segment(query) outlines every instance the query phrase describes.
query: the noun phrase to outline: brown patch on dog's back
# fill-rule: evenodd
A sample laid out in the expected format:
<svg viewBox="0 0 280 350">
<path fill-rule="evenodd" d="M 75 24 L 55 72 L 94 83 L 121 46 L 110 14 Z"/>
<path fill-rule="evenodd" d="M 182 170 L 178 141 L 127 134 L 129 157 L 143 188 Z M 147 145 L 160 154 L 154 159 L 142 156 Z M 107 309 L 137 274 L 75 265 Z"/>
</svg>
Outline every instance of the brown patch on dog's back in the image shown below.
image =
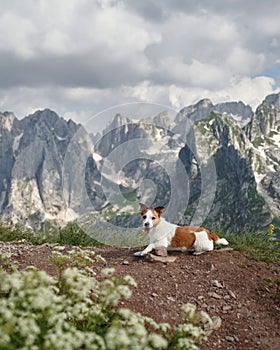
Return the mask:
<svg viewBox="0 0 280 350">
<path fill-rule="evenodd" d="M 171 247 L 184 247 L 188 249 L 190 249 L 193 245 L 195 241 L 195 234 L 189 230 L 189 227 L 177 227 L 175 233 L 175 234 L 171 241 Z"/>
</svg>

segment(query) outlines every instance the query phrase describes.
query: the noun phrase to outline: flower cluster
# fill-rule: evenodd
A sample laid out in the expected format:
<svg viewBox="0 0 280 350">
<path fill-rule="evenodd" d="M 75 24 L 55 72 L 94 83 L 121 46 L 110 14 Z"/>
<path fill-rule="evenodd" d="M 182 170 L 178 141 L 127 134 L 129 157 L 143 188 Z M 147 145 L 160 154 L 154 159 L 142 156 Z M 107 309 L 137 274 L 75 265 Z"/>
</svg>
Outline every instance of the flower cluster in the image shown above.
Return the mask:
<svg viewBox="0 0 280 350">
<path fill-rule="evenodd" d="M 130 287 L 137 287 L 133 277 L 127 276 L 120 278 L 115 276 L 114 269 L 106 268 L 102 270 L 100 278 L 96 277 L 91 266 L 93 264 L 92 253 L 78 248 L 64 255 L 64 247 L 56 249 L 51 257 L 58 270 L 58 277 L 49 276 L 46 272 L 30 268 L 25 271 L 14 271 L 9 273 L 0 269 L 0 349 L 42 350 L 107 349 L 115 350 L 120 349 L 198 349 L 196 344 L 206 337 L 201 324 L 212 322 L 207 314 L 197 313 L 194 305 L 188 304 L 183 309 L 184 324 L 173 327 L 166 323 L 158 324 L 152 319 L 124 308 L 116 308 L 122 298 L 129 298 L 132 292 Z M 103 260 L 99 256 L 95 260 Z"/>
<path fill-rule="evenodd" d="M 275 228 L 273 224 L 270 224 L 268 227 L 267 234 L 270 236 L 268 237 L 272 237 L 274 232 Z"/>
</svg>

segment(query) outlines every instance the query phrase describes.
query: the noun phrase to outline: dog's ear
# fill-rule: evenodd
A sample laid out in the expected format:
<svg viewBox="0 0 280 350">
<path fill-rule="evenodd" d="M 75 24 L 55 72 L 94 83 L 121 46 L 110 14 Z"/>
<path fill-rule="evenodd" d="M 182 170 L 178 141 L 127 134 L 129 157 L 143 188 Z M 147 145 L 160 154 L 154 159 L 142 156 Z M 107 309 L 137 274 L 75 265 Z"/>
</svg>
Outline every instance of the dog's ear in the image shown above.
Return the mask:
<svg viewBox="0 0 280 350">
<path fill-rule="evenodd" d="M 148 209 L 148 208 L 145 204 L 139 203 L 140 207 L 140 211 L 141 213 Z"/>
<path fill-rule="evenodd" d="M 159 206 L 153 209 L 160 215 L 158 216 L 161 216 L 164 208 L 163 206 Z"/>
</svg>

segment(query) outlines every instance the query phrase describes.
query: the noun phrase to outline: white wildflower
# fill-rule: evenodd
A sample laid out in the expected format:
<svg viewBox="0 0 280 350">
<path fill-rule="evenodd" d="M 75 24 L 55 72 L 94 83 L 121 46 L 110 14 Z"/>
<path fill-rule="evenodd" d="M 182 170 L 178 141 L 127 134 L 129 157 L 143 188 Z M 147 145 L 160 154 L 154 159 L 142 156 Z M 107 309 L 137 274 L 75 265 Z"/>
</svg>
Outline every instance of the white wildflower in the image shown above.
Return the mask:
<svg viewBox="0 0 280 350">
<path fill-rule="evenodd" d="M 102 272 L 102 276 L 107 277 L 112 276 L 114 274 L 115 270 L 114 268 L 104 268 L 103 270 L 102 268 L 101 274 Z"/>
<path fill-rule="evenodd" d="M 25 317 L 18 317 L 17 322 L 16 331 L 18 331 L 22 336 L 26 337 L 31 335 L 35 338 L 37 334 L 41 333 L 40 332 L 40 330 L 35 320 L 30 317 L 29 318 Z"/>
<path fill-rule="evenodd" d="M 140 339 L 142 338 L 146 338 L 148 333 L 146 328 L 145 328 L 144 324 L 142 324 L 138 322 L 131 324 L 130 327 L 132 327 L 131 332 L 135 335 Z"/>
<path fill-rule="evenodd" d="M 54 247 L 54 250 L 60 251 L 64 251 L 65 250 L 65 246 L 61 245 L 59 246 Z"/>
<path fill-rule="evenodd" d="M 95 261 L 99 263 L 106 263 L 106 259 L 104 258 L 100 255 L 96 255 L 95 257 Z"/>
<path fill-rule="evenodd" d="M 10 336 L 7 334 L 1 334 L 0 341 L 0 348 L 4 347 L 3 348 L 3 349 L 5 348 L 9 348 L 7 346 L 8 343 L 9 345 L 10 340 Z"/>
<path fill-rule="evenodd" d="M 35 309 L 45 309 L 45 308 L 53 306 L 54 299 L 54 295 L 52 291 L 51 290 L 46 288 L 40 287 L 36 292 L 36 293 L 30 302 L 31 307 L 32 307 Z"/>
<path fill-rule="evenodd" d="M 171 329 L 171 327 L 169 323 L 160 323 L 159 322 L 158 327 L 161 331 L 165 333 Z"/>
<path fill-rule="evenodd" d="M 199 349 L 192 339 L 186 338 L 180 338 L 179 340 L 178 338 L 178 342 L 177 345 L 179 349 L 197 350 Z"/>
<path fill-rule="evenodd" d="M 128 288 L 130 287 L 126 286 L 121 285 L 117 287 L 117 289 L 121 296 L 122 296 L 126 299 L 129 299 L 131 297 L 132 293 L 132 291 Z"/>
<path fill-rule="evenodd" d="M 168 344 L 166 339 L 159 335 L 154 333 L 155 334 L 150 334 L 148 337 L 148 341 L 152 346 L 154 348 L 159 349 L 163 349 L 167 348 Z"/>
<path fill-rule="evenodd" d="M 137 287 L 137 285 L 136 281 L 133 279 L 134 278 L 128 275 L 127 275 L 123 278 L 124 280 L 124 281 L 128 283 L 130 285 L 134 287 Z"/>
<path fill-rule="evenodd" d="M 202 311 L 200 313 L 200 319 L 202 323 L 207 324 L 212 324 L 213 322 L 211 318 L 206 312 Z"/>
<path fill-rule="evenodd" d="M 107 349 L 126 348 L 130 345 L 130 339 L 125 329 L 120 329 L 116 327 L 111 327 L 107 333 L 105 337 L 107 348 Z"/>
<path fill-rule="evenodd" d="M 189 318 L 192 319 L 194 317 L 196 310 L 196 306 L 193 304 L 187 303 L 182 306 L 182 310 L 186 313 Z"/>
</svg>

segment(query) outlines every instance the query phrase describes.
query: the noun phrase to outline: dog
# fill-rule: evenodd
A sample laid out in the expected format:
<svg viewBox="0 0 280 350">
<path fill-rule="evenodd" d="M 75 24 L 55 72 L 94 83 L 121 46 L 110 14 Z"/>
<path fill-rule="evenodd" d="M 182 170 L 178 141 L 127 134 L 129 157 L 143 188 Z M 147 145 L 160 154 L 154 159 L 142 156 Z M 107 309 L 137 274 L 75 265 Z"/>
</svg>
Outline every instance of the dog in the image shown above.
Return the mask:
<svg viewBox="0 0 280 350">
<path fill-rule="evenodd" d="M 156 248 L 162 247 L 166 248 L 182 248 L 186 250 L 192 250 L 196 256 L 197 255 L 214 249 L 214 243 L 224 245 L 229 245 L 228 241 L 224 238 L 221 238 L 214 233 L 202 227 L 190 226 L 178 226 L 167 221 L 161 216 L 164 208 L 163 206 L 159 206 L 153 209 L 148 208 L 145 204 L 140 203 L 140 213 L 142 217 L 144 232 L 149 235 L 150 241 L 149 245 L 142 251 L 135 252 L 133 256 L 144 256 Z"/>
</svg>

